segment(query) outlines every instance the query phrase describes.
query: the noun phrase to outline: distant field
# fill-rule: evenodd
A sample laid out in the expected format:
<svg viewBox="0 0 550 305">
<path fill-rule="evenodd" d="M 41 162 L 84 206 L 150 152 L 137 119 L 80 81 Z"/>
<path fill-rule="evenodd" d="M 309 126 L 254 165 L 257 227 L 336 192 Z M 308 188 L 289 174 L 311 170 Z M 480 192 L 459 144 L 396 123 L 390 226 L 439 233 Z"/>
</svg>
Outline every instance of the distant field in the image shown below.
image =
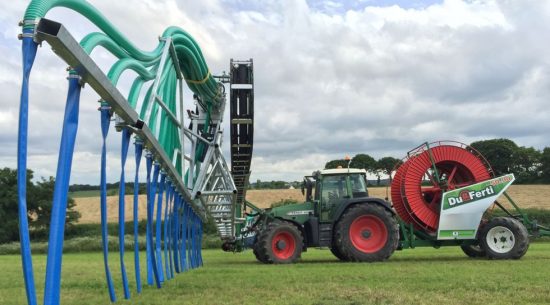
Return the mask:
<svg viewBox="0 0 550 305">
<path fill-rule="evenodd" d="M 100 191 L 98 190 L 88 190 L 90 191 L 85 191 L 69 192 L 69 195 L 73 198 L 79 198 L 92 197 L 96 197 L 100 195 Z"/>
<path fill-rule="evenodd" d="M 98 195 L 93 197 L 76 197 L 75 202 L 76 206 L 75 209 L 81 213 L 80 223 L 100 223 L 100 199 Z M 108 222 L 114 222 L 118 221 L 118 216 L 119 196 L 107 196 L 107 208 Z M 127 221 L 132 219 L 133 211 L 133 195 L 125 195 L 125 213 Z M 147 211 L 146 210 L 146 195 L 139 195 L 138 211 L 139 219 L 145 219 Z"/>
<path fill-rule="evenodd" d="M 535 208 L 550 209 L 550 185 L 512 185 L 508 192 L 517 204 L 525 208 Z M 299 189 L 286 189 L 282 190 L 247 190 L 247 200 L 262 208 L 268 208 L 273 203 L 286 199 L 290 199 L 300 202 L 304 202 L 304 197 Z M 81 223 L 97 223 L 100 221 L 99 200 L 98 193 L 93 193 L 94 191 L 89 191 L 90 197 L 83 196 L 88 192 L 79 192 L 75 193 L 76 209 L 82 214 Z M 113 222 L 118 221 L 118 196 L 108 196 L 108 221 Z M 383 187 L 372 187 L 368 189 L 371 197 L 386 198 L 386 193 L 390 190 Z M 140 219 L 144 219 L 146 212 L 146 199 L 145 195 L 139 195 L 139 215 Z M 133 196 L 129 195 L 125 197 L 125 203 L 127 219 L 131 219 L 133 204 Z M 504 198 L 502 201 L 507 202 Z"/>
<path fill-rule="evenodd" d="M 213 250 L 204 251 L 204 267 L 178 275 L 161 289 L 146 286 L 140 296 L 135 291 L 134 269 L 132 253 L 126 253 L 126 266 L 131 289 L 131 300 L 123 301 L 121 278 L 117 253 L 110 254 L 110 265 L 118 300 L 116 304 L 216 305 L 281 304 L 319 305 L 404 304 L 486 305 L 531 304 L 550 304 L 550 286 L 548 282 L 550 251 L 550 243 L 534 243 L 520 261 L 496 261 L 467 258 L 457 246 L 438 249 L 420 248 L 396 252 L 388 261 L 379 263 L 341 263 L 327 250 L 311 249 L 304 253 L 300 262 L 292 265 L 264 265 L 257 262 L 251 251 L 236 254 Z M 63 263 L 61 304 L 109 304 L 101 253 L 64 254 Z M 14 255 L 0 256 L 0 304 L 18 305 L 26 304 L 23 279 L 19 257 Z M 42 300 L 44 280 L 45 255 L 34 255 L 38 296 L 38 300 Z M 146 282 L 143 270 L 142 282 Z M 146 265 L 142 260 L 141 267 Z"/>
</svg>

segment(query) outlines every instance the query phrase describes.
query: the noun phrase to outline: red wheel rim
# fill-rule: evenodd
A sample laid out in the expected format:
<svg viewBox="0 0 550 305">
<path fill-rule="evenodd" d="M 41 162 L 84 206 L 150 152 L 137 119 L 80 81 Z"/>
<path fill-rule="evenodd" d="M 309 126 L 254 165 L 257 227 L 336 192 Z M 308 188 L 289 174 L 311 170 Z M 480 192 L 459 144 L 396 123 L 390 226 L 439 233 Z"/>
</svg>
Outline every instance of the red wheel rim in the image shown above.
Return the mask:
<svg viewBox="0 0 550 305">
<path fill-rule="evenodd" d="M 383 221 L 378 217 L 371 215 L 366 215 L 355 218 L 350 227 L 349 234 L 350 239 L 354 247 L 358 250 L 365 253 L 374 253 L 383 248 L 386 243 L 388 236 L 388 231 Z"/>
<path fill-rule="evenodd" d="M 283 260 L 289 259 L 294 254 L 296 247 L 296 242 L 294 237 L 291 233 L 287 232 L 280 232 L 276 233 L 272 240 L 272 250 L 276 258 Z"/>
</svg>

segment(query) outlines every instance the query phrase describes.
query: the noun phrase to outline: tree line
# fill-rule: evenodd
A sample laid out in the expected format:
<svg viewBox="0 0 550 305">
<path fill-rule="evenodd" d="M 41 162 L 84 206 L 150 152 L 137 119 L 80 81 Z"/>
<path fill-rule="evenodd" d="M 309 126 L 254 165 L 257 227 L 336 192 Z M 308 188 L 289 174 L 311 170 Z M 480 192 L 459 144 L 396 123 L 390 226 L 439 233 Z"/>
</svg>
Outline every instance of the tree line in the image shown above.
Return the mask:
<svg viewBox="0 0 550 305">
<path fill-rule="evenodd" d="M 500 138 L 473 142 L 470 146 L 479 152 L 486 158 L 496 176 L 511 173 L 515 174 L 517 184 L 527 184 L 550 183 L 550 147 L 546 147 L 542 150 L 538 150 L 532 147 L 518 146 L 513 140 Z M 349 165 L 352 168 L 361 168 L 372 174 L 377 176 L 379 182 L 382 175 L 388 176 L 391 183 L 391 172 L 400 165 L 402 161 L 396 158 L 387 156 L 376 160 L 368 154 L 357 154 L 349 161 L 343 159 L 339 159 L 328 161 L 325 165 L 325 169 L 337 168 L 339 166 L 345 168 Z"/>
<path fill-rule="evenodd" d="M 350 161 L 343 159 L 331 160 L 325 164 L 325 169 L 331 169 L 340 167 L 344 168 L 348 168 L 348 162 L 350 168 L 356 168 L 365 169 L 369 173 L 373 174 L 377 176 L 377 180 L 376 184 L 380 186 L 380 180 L 382 175 L 389 176 L 390 182 L 392 178 L 391 174 L 396 167 L 401 164 L 402 160 L 389 156 L 383 157 L 378 160 L 367 154 L 356 154 Z"/>
<path fill-rule="evenodd" d="M 47 179 L 43 178 L 39 181 L 33 183 L 33 170 L 27 170 L 27 179 L 26 183 L 27 191 L 27 206 L 28 212 L 27 217 L 31 233 L 49 229 L 51 214 L 53 193 L 55 181 L 52 176 Z M 8 168 L 2 168 L 0 171 L 0 244 L 19 240 L 18 213 L 17 170 Z M 74 210 L 75 204 L 73 199 L 67 198 L 67 207 L 66 222 L 67 226 L 74 224 L 80 218 L 80 213 Z"/>
<path fill-rule="evenodd" d="M 69 192 L 90 191 L 100 191 L 100 185 L 80 184 L 74 184 L 69 186 Z M 116 182 L 114 183 L 106 183 L 107 190 L 109 190 L 108 195 L 115 195 L 115 194 L 112 190 L 116 190 L 116 195 L 118 194 L 118 190 L 121 182 Z M 125 194 L 133 194 L 134 186 L 134 182 L 125 182 Z M 138 194 L 146 194 L 146 183 L 139 183 L 139 187 Z"/>
<path fill-rule="evenodd" d="M 256 182 L 252 182 L 248 185 L 248 189 L 288 189 L 291 187 L 298 188 L 301 186 L 301 182 L 295 181 L 290 182 L 284 181 L 262 181 L 258 178 Z"/>
</svg>

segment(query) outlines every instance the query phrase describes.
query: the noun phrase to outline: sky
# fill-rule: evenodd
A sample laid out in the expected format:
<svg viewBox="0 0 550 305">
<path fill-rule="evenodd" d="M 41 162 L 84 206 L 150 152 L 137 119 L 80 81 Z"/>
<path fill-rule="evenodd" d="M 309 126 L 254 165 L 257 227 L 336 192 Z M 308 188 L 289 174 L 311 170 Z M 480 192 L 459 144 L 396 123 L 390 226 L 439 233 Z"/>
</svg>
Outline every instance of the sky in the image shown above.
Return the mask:
<svg viewBox="0 0 550 305">
<path fill-rule="evenodd" d="M 426 141 L 454 140 L 466 143 L 493 138 L 509 138 L 521 146 L 530 146 L 541 149 L 550 145 L 550 113 L 548 109 L 550 97 L 550 1 L 462 1 L 458 0 L 430 1 L 365 0 L 361 1 L 245 0 L 162 1 L 154 0 L 110 1 L 92 0 L 93 4 L 142 49 L 149 50 L 156 46 L 158 37 L 167 26 L 177 25 L 195 37 L 202 49 L 211 71 L 218 74 L 228 70 L 229 59 L 254 59 L 255 101 L 255 133 L 251 181 L 281 180 L 292 181 L 323 167 L 327 161 L 366 152 L 377 159 L 385 156 L 404 157 L 407 151 Z M 29 165 L 37 177 L 54 175 L 67 87 L 65 65 L 46 43 L 39 50 L 31 78 L 31 98 L 29 148 Z M 21 81 L 21 61 L 18 22 L 22 17 L 28 1 L 0 1 L 0 148 L 0 167 L 16 167 L 17 122 Z M 83 92 L 71 183 L 98 184 L 101 142 L 97 96 L 87 85 Z M 76 13 L 60 8 L 50 11 L 46 17 L 63 23 L 78 40 L 94 29 L 92 25 Z M 119 135 L 112 130 L 109 139 L 109 180 L 115 182 L 120 174 Z M 94 58 L 106 70 L 111 62 L 107 55 L 99 51 Z M 225 149 L 228 161 L 229 142 L 226 138 Z M 229 131 L 228 119 L 225 128 Z"/>
</svg>

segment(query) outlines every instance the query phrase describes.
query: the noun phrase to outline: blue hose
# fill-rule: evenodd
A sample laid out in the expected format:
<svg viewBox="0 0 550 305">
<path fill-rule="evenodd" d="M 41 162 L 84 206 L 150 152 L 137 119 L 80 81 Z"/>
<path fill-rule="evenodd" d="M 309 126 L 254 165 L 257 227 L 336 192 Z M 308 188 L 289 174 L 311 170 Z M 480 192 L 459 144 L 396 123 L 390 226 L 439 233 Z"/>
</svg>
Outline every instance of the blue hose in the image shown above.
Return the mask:
<svg viewBox="0 0 550 305">
<path fill-rule="evenodd" d="M 194 247 L 193 240 L 193 220 L 192 216 L 193 212 L 190 206 L 188 204 L 187 225 L 187 237 L 188 243 L 187 241 L 188 251 L 188 260 L 190 268 L 193 269 L 194 267 L 193 251 Z"/>
<path fill-rule="evenodd" d="M 193 212 L 190 208 L 189 219 L 189 235 L 188 233 L 190 246 L 189 247 L 189 260 L 191 268 L 192 269 L 196 268 L 195 267 L 194 250 L 194 223 Z"/>
<path fill-rule="evenodd" d="M 188 205 L 184 200 L 183 212 L 182 217 L 183 221 L 182 222 L 182 246 L 181 251 L 183 267 L 183 270 L 188 270 L 190 266 L 189 265 L 189 260 L 187 259 L 188 253 L 188 245 L 187 241 L 188 235 L 188 216 L 189 210 Z"/>
<path fill-rule="evenodd" d="M 168 248 L 170 241 L 169 243 L 170 238 L 168 232 L 169 217 L 168 213 L 170 204 L 171 191 L 171 187 L 169 183 L 170 182 L 167 182 L 166 193 L 166 202 L 164 211 L 163 236 L 164 259 L 166 280 L 167 279 L 171 279 L 171 276 L 169 268 L 169 261 Z"/>
<path fill-rule="evenodd" d="M 153 217 L 155 197 L 156 194 L 160 168 L 159 164 L 155 164 L 153 168 L 153 172 L 152 183 L 150 188 L 149 199 L 150 204 L 147 209 L 147 222 L 149 229 L 147 238 L 150 245 L 150 254 L 151 262 L 153 273 L 154 278 L 157 288 L 161 288 L 161 280 L 159 274 L 159 268 L 158 268 L 154 245 L 153 240 Z"/>
<path fill-rule="evenodd" d="M 194 213 L 192 215 L 192 225 L 191 229 L 192 231 L 191 235 L 192 241 L 192 256 L 193 268 L 196 268 L 197 266 L 196 247 L 196 235 L 197 237 L 196 230 L 196 219 Z"/>
<path fill-rule="evenodd" d="M 162 283 L 164 280 L 164 272 L 162 266 L 161 242 L 162 234 L 162 210 L 164 189 L 166 177 L 166 174 L 162 171 L 159 185 L 158 198 L 157 208 L 156 223 L 156 229 L 155 231 L 156 235 L 155 242 L 156 251 L 157 267 L 159 274 L 159 278 Z"/>
<path fill-rule="evenodd" d="M 152 286 L 153 282 L 153 272 L 152 265 L 151 248 L 152 244 L 150 241 L 149 236 L 153 234 L 151 233 L 152 223 L 151 225 L 152 220 L 149 212 L 149 208 L 152 204 L 151 199 L 151 187 L 152 189 L 151 180 L 151 173 L 153 161 L 152 160 L 152 156 L 149 152 L 146 155 L 146 169 L 147 177 L 146 175 L 147 182 L 146 180 L 147 206 L 146 237 L 146 254 L 147 276 L 147 284 Z"/>
<path fill-rule="evenodd" d="M 129 300 L 130 294 L 128 284 L 128 280 L 124 261 L 125 247 L 125 238 L 124 240 L 125 232 L 125 165 L 128 153 L 129 144 L 131 136 L 131 131 L 125 127 L 122 131 L 121 152 L 121 170 L 119 188 L 119 252 L 121 273 L 124 293 L 124 298 Z"/>
<path fill-rule="evenodd" d="M 135 274 L 137 290 L 138 293 L 141 293 L 142 289 L 140 268 L 139 245 L 138 240 L 139 230 L 138 226 L 139 190 L 139 171 L 143 148 L 143 144 L 141 140 L 136 139 L 135 146 L 135 151 L 136 169 L 134 183 L 133 213 L 134 240 L 134 258 Z"/>
<path fill-rule="evenodd" d="M 179 212 L 178 212 L 180 204 L 180 199 L 179 194 L 175 193 L 174 203 L 172 208 L 172 242 L 173 260 L 174 268 L 176 273 L 180 273 L 179 247 L 178 249 L 180 237 L 179 230 L 180 226 L 179 225 Z"/>
<path fill-rule="evenodd" d="M 111 302 L 116 302 L 116 297 L 112 279 L 108 262 L 108 239 L 107 216 L 107 202 L 106 198 L 107 194 L 106 183 L 106 138 L 108 134 L 111 116 L 110 111 L 110 107 L 103 101 L 100 109 L 101 117 L 101 129 L 103 142 L 102 143 L 101 168 L 100 191 L 101 228 L 104 265 L 108 289 Z"/>
<path fill-rule="evenodd" d="M 173 233 L 173 219 L 174 217 L 173 210 L 175 202 L 175 191 L 174 187 L 171 183 L 170 186 L 170 196 L 169 201 L 170 203 L 168 215 L 168 226 L 167 233 L 168 238 L 166 242 L 168 243 L 169 271 L 170 269 L 170 278 L 174 278 L 174 263 L 172 253 L 173 248 L 173 244 L 172 241 L 175 237 Z"/>
<path fill-rule="evenodd" d="M 199 266 L 202 266 L 202 232 L 203 224 L 201 220 L 199 219 L 199 253 Z"/>
<path fill-rule="evenodd" d="M 69 85 L 64 118 L 62 132 L 53 197 L 51 216 L 45 281 L 44 304 L 52 305 L 60 303 L 60 287 L 63 246 L 68 194 L 73 153 L 78 126 L 79 105 L 81 88 L 78 75 L 71 71 L 69 78 Z"/>
<path fill-rule="evenodd" d="M 27 301 L 29 305 L 37 305 L 33 270 L 28 223 L 28 214 L 26 197 L 27 177 L 27 149 L 28 127 L 29 80 L 30 73 L 36 54 L 37 46 L 32 37 L 22 37 L 22 51 L 23 77 L 20 100 L 17 162 L 18 200 L 19 233 L 20 237 L 22 266 L 24 277 Z M 30 34 L 34 32 L 32 29 L 24 29 L 23 34 Z"/>
</svg>

